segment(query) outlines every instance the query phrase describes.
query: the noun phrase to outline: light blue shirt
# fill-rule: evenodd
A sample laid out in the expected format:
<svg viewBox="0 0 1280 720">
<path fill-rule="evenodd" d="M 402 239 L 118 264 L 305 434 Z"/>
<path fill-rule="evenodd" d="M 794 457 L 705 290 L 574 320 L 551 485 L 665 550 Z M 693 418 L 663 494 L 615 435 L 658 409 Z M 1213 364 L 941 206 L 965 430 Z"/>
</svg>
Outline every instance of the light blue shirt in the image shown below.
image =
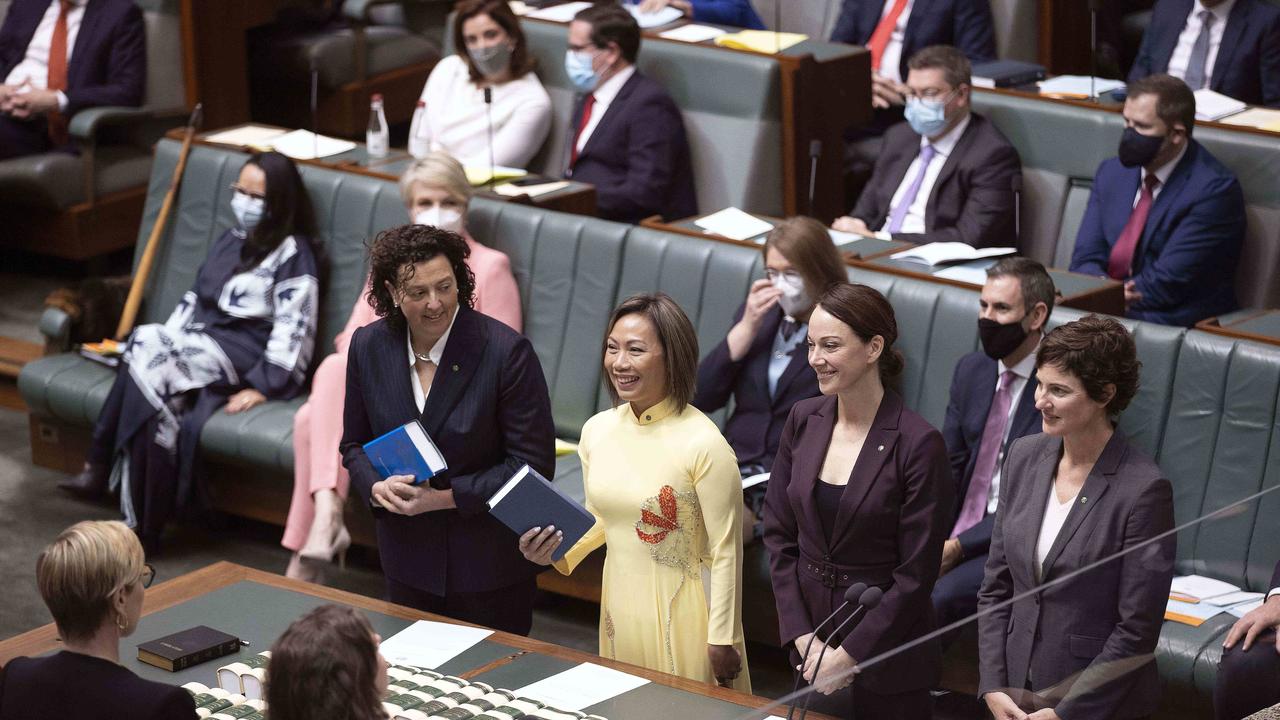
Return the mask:
<svg viewBox="0 0 1280 720">
<path fill-rule="evenodd" d="M 775 335 L 773 343 L 767 372 L 770 397 L 776 396 L 778 381 L 790 363 L 792 351 L 806 338 L 807 323 L 797 323 L 784 317 Z M 794 325 L 795 329 L 789 339 L 784 337 L 784 331 L 789 325 Z"/>
</svg>

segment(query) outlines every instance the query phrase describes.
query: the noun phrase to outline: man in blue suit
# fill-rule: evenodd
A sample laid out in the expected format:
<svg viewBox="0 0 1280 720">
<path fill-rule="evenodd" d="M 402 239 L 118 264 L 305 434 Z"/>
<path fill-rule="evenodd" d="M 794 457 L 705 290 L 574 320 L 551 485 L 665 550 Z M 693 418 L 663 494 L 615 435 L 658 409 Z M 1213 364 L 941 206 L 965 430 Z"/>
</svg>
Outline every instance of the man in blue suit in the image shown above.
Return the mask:
<svg viewBox="0 0 1280 720">
<path fill-rule="evenodd" d="M 1161 0 L 1155 6 L 1129 77 L 1130 83 L 1156 73 L 1166 73 L 1184 80 L 1192 90 L 1206 88 L 1250 104 L 1280 107 L 1280 8 L 1261 0 Z"/>
<path fill-rule="evenodd" d="M 1040 413 L 1035 409 L 1036 353 L 1056 297 L 1052 280 L 1042 264 L 1028 258 L 1014 256 L 1001 260 L 987 270 L 987 279 L 980 294 L 979 333 L 983 349 L 962 357 L 955 368 L 943 430 L 958 499 L 951 536 L 944 544 L 941 571 L 932 596 L 939 627 L 974 615 L 991 540 L 1005 450 L 1015 439 L 1041 431 Z"/>
<path fill-rule="evenodd" d="M 691 160 L 681 112 L 662 86 L 635 69 L 641 40 L 639 27 L 630 13 L 616 3 L 595 5 L 578 13 L 570 25 L 565 63 L 569 78 L 582 95 L 572 118 L 567 177 L 595 185 L 598 214 L 602 218 L 635 224 L 654 214 L 669 220 L 695 215 L 697 208 Z"/>
<path fill-rule="evenodd" d="M 78 110 L 98 106 L 137 106 L 143 102 L 146 76 L 145 28 L 142 13 L 132 0 L 14 0 L 0 29 L 0 160 L 42 152 L 53 148 L 68 147 L 67 122 Z M 61 58 L 52 56 L 61 49 Z"/>
<path fill-rule="evenodd" d="M 1168 75 L 1152 75 L 1130 85 L 1123 111 L 1126 125 L 1117 157 L 1104 161 L 1097 170 L 1087 208 L 1076 241 L 1070 271 L 1123 280 L 1127 317 L 1165 324 L 1189 326 L 1202 319 L 1237 309 L 1234 279 L 1245 231 L 1245 208 L 1241 187 L 1235 175 L 1192 138 L 1196 101 L 1186 83 Z"/>
</svg>

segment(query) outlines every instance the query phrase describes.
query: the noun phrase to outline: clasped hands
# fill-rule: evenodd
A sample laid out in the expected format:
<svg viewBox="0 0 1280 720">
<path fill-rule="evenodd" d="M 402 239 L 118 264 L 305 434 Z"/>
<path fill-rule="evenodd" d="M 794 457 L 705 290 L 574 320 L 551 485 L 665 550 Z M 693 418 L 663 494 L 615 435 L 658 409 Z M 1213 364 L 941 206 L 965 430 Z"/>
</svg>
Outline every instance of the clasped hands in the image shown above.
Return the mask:
<svg viewBox="0 0 1280 720">
<path fill-rule="evenodd" d="M 0 113 L 9 115 L 17 119 L 24 120 L 54 111 L 58 109 L 58 98 L 57 91 L 29 89 L 29 82 L 25 81 L 18 85 L 0 85 Z"/>
<path fill-rule="evenodd" d="M 413 516 L 428 512 L 449 509 L 456 507 L 451 490 L 437 490 L 426 484 L 413 485 L 414 476 L 408 475 L 394 475 L 373 485 L 371 491 L 373 501 L 392 513 L 409 516 Z"/>
<path fill-rule="evenodd" d="M 1053 708 L 1042 709 L 1029 714 L 1022 710 L 1008 693 L 1000 692 L 987 692 L 982 698 L 987 705 L 995 720 L 1061 720 Z"/>
<path fill-rule="evenodd" d="M 806 682 L 818 692 L 824 695 L 830 695 L 852 684 L 855 677 L 860 671 L 855 660 L 848 654 L 842 646 L 827 647 L 825 654 L 821 654 L 825 644 L 819 639 L 810 644 L 810 640 L 815 637 L 811 632 L 796 639 L 794 644 L 803 661 L 795 668 L 802 673 Z M 822 657 L 821 667 L 817 667 L 820 653 Z M 808 654 L 804 654 L 807 646 Z"/>
</svg>

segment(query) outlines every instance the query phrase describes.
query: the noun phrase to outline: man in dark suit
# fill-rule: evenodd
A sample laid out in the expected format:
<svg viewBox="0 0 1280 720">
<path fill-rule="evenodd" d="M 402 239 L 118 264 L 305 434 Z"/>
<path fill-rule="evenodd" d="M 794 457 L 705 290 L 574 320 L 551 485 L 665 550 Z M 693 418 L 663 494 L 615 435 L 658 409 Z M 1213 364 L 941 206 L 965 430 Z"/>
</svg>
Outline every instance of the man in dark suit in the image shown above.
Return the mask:
<svg viewBox="0 0 1280 720">
<path fill-rule="evenodd" d="M 888 130 L 872 176 L 850 214 L 834 221 L 834 229 L 865 235 L 884 235 L 917 243 L 959 241 L 978 247 L 1015 245 L 1013 183 L 1020 181 L 1021 169 L 1019 154 L 995 127 L 970 109 L 971 65 L 963 53 L 951 46 L 933 46 L 920 51 L 909 62 L 907 121 Z"/>
<path fill-rule="evenodd" d="M 1184 80 L 1192 90 L 1207 88 L 1249 104 L 1280 107 L 1280 9 L 1264 0 L 1161 0 L 1155 6 L 1129 77 L 1131 83 L 1153 74 L 1165 73 Z"/>
<path fill-rule="evenodd" d="M 1055 287 L 1045 268 L 1033 259 L 1016 257 L 1005 258 L 990 268 L 980 296 L 979 335 L 984 349 L 964 356 L 955 367 L 943 431 L 956 488 L 957 504 L 953 528 L 944 546 L 939 579 L 932 596 L 939 627 L 975 614 L 989 548 L 1001 481 L 1000 467 L 1009 444 L 1020 437 L 1041 432 L 1040 414 L 1035 408 L 1036 352 L 1055 301 Z"/>
<path fill-rule="evenodd" d="M 697 208 L 690 154 L 680 110 L 662 86 L 634 68 L 640 45 L 640 30 L 631 14 L 617 4 L 602 3 L 578 12 L 569 28 L 566 70 L 575 86 L 584 93 L 573 114 L 567 177 L 595 185 L 599 217 L 633 224 L 655 214 L 670 220 L 695 215 Z"/>
<path fill-rule="evenodd" d="M 1168 75 L 1153 75 L 1130 85 L 1123 111 L 1126 126 L 1117 157 L 1104 161 L 1097 171 L 1069 270 L 1124 281 L 1126 316 L 1157 323 L 1189 326 L 1202 319 L 1236 309 L 1234 278 L 1245 232 L 1245 208 L 1241 187 L 1235 175 L 1192 138 L 1196 99 L 1185 83 Z"/>
<path fill-rule="evenodd" d="M 0 113 L 0 160 L 68 146 L 67 122 L 81 109 L 99 106 L 137 106 L 143 102 L 146 73 L 145 27 L 141 11 L 132 0 L 14 0 L 0 29 Z"/>
<path fill-rule="evenodd" d="M 1269 585 L 1270 589 L 1262 606 L 1251 611 L 1235 623 L 1225 639 L 1221 665 L 1219 666 L 1214 694 L 1216 720 L 1237 720 L 1268 707 L 1280 704 L 1280 562 L 1277 562 Z"/>
</svg>

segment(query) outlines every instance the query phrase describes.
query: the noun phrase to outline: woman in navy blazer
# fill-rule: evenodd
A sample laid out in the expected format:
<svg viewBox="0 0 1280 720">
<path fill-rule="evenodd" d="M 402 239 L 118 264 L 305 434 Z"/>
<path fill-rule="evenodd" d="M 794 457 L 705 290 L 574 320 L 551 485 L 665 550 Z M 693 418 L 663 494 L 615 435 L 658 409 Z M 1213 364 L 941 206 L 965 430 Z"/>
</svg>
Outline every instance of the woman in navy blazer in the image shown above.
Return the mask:
<svg viewBox="0 0 1280 720">
<path fill-rule="evenodd" d="M 383 232 L 372 243 L 369 299 L 381 319 L 354 332 L 349 349 L 343 437 L 340 449 L 353 486 L 372 508 L 390 601 L 519 634 L 529 633 L 537 567 L 522 558 L 511 531 L 487 513 L 486 500 L 525 463 L 550 479 L 554 471 L 554 428 L 543 371 L 529 341 L 502 323 L 471 310 L 475 279 L 466 265 L 467 245 L 459 235 L 433 227 L 409 225 Z M 416 418 L 445 457 L 448 469 L 415 487 L 410 476 L 380 477 L 362 447 L 366 443 Z"/>
<path fill-rule="evenodd" d="M 930 688 L 939 680 L 942 653 L 935 639 L 853 675 L 854 666 L 934 630 L 931 592 L 939 569 L 942 545 L 950 528 L 954 489 L 941 433 L 903 405 L 901 397 L 883 383 L 902 370 L 902 357 L 892 347 L 898 333 L 891 305 L 873 288 L 845 283 L 827 289 L 812 315 L 808 334 L 809 358 L 824 396 L 797 402 L 784 428 L 767 493 L 764 537 L 769 553 L 782 642 L 795 648 L 792 658 L 820 694 L 814 708 L 843 717 L 931 718 Z M 834 637 L 829 633 L 850 615 L 851 607 L 837 614 L 809 649 L 815 628 L 841 604 L 846 589 L 857 582 L 883 589 L 883 600 L 850 630 Z M 823 642 L 830 644 L 818 673 L 813 670 Z"/>
</svg>

